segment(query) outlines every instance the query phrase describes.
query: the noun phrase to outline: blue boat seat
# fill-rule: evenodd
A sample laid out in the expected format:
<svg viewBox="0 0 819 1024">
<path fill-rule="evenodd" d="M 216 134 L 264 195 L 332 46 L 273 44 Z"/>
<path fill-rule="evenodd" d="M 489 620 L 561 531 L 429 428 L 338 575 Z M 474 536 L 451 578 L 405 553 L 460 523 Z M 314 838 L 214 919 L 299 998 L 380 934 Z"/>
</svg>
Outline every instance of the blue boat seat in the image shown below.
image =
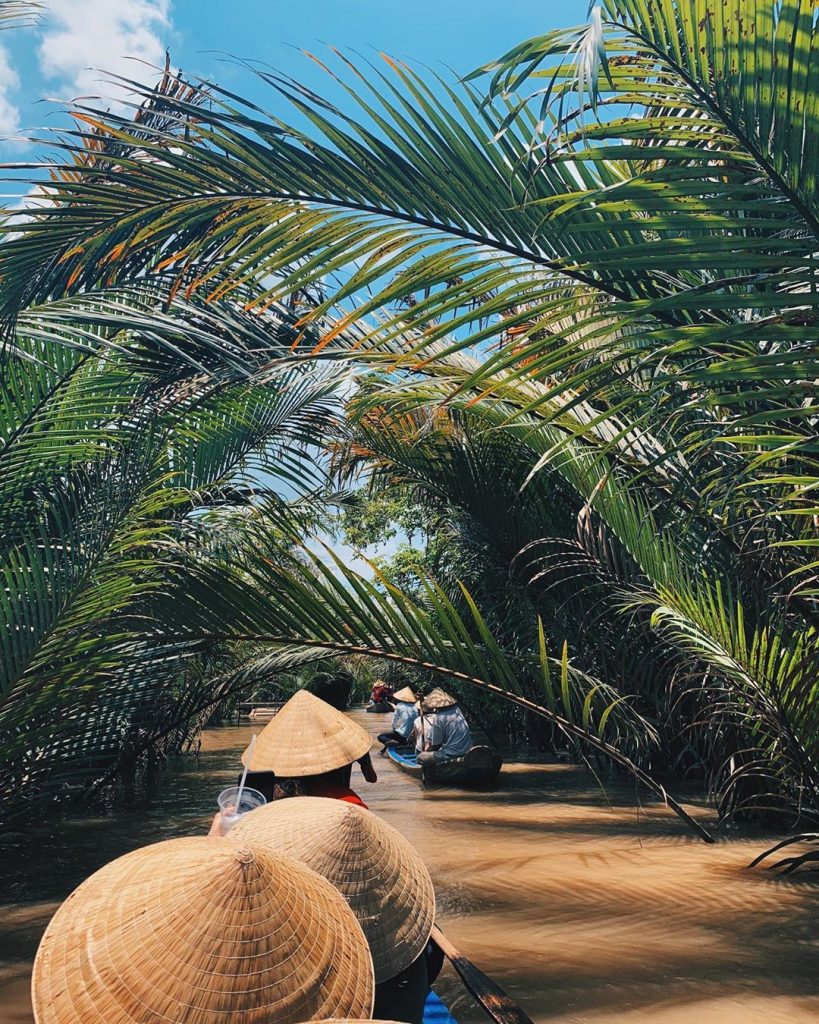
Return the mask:
<svg viewBox="0 0 819 1024">
<path fill-rule="evenodd" d="M 424 1011 L 423 1024 L 457 1024 L 457 1022 L 441 999 L 435 992 L 431 990 L 428 995 L 425 1005 Z"/>
</svg>

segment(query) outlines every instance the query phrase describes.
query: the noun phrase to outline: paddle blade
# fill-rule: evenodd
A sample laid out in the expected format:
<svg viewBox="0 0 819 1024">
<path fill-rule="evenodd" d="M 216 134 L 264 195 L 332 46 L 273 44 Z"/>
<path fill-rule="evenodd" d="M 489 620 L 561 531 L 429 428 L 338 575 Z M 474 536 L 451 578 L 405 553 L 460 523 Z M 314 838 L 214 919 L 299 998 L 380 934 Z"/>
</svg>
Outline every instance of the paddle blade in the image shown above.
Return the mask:
<svg viewBox="0 0 819 1024">
<path fill-rule="evenodd" d="M 499 1024 L 534 1024 L 528 1016 L 499 985 L 481 971 L 457 950 L 436 925 L 432 931 L 432 938 L 436 942 L 461 978 L 465 986 L 490 1017 Z"/>
</svg>

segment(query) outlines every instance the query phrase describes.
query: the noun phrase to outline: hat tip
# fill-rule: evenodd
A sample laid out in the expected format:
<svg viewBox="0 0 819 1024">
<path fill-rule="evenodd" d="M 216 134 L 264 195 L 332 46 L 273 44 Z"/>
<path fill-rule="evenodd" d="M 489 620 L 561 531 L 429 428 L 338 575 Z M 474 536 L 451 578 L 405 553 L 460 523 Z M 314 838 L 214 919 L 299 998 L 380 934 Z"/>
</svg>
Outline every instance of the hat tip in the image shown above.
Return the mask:
<svg viewBox="0 0 819 1024">
<path fill-rule="evenodd" d="M 234 852 L 234 859 L 241 864 L 246 865 L 253 864 L 256 860 L 256 854 L 248 847 L 243 846 L 235 849 Z"/>
</svg>

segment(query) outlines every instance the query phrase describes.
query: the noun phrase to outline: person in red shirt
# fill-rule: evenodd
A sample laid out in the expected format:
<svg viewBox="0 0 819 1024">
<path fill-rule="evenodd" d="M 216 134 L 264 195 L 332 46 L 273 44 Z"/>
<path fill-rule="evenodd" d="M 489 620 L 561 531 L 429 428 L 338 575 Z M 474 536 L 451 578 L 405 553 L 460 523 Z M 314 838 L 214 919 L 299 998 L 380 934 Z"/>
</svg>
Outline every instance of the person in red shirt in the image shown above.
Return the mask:
<svg viewBox="0 0 819 1024">
<path fill-rule="evenodd" d="M 352 763 L 335 770 L 321 775 L 303 777 L 299 782 L 306 795 L 324 797 L 343 800 L 367 808 L 366 804 L 350 787 Z M 359 765 L 366 782 L 373 783 L 377 781 L 377 776 L 369 752 L 355 762 Z"/>
<path fill-rule="evenodd" d="M 272 777 L 263 781 L 271 791 L 270 797 L 263 788 L 260 790 L 270 801 L 295 796 L 314 796 L 342 800 L 367 809 L 367 805 L 355 791 L 350 788 L 351 775 L 353 762 L 339 768 L 319 775 L 283 778 L 278 777 L 270 773 L 261 773 Z M 377 775 L 372 764 L 370 753 L 355 761 L 359 766 L 365 779 L 372 783 L 377 782 Z M 251 773 L 248 773 L 248 785 L 259 788 L 255 783 L 251 783 Z"/>
<path fill-rule="evenodd" d="M 393 694 L 393 689 L 390 685 L 379 679 L 374 683 L 371 694 L 371 699 L 372 705 L 386 705 L 391 701 Z"/>
<path fill-rule="evenodd" d="M 245 785 L 261 792 L 268 801 L 303 795 L 340 799 L 366 808 L 366 804 L 350 786 L 353 765 L 358 764 L 366 781 L 373 783 L 378 779 L 370 758 L 371 739 L 369 733 L 341 712 L 306 690 L 299 690 L 283 706 L 257 737 L 251 753 L 249 746 L 241 758 L 248 769 Z M 222 835 L 221 815 L 217 813 L 211 827 L 210 835 Z"/>
</svg>

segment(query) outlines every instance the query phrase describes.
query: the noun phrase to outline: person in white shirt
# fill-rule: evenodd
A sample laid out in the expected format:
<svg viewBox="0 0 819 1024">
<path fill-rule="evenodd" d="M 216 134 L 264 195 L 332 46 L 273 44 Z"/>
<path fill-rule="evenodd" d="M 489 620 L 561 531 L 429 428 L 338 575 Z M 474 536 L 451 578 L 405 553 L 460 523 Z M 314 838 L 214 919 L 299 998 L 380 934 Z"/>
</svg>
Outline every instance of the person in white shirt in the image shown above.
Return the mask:
<svg viewBox="0 0 819 1024">
<path fill-rule="evenodd" d="M 387 747 L 391 745 L 409 745 L 413 736 L 413 727 L 419 714 L 417 706 L 417 696 L 411 688 L 407 686 L 396 692 L 392 698 L 394 709 L 391 731 L 379 734 L 378 739 L 384 746 L 380 754 L 385 755 Z"/>
<path fill-rule="evenodd" d="M 412 740 L 417 756 L 424 752 L 429 752 L 440 746 L 442 738 L 439 727 L 437 726 L 435 713 L 425 713 L 422 709 L 420 701 L 417 706 L 418 713 L 413 725 Z"/>
<path fill-rule="evenodd" d="M 464 756 L 471 748 L 473 744 L 468 724 L 455 698 L 438 687 L 421 702 L 421 717 L 427 725 L 426 741 L 416 755 L 419 764 L 434 764 Z"/>
</svg>

